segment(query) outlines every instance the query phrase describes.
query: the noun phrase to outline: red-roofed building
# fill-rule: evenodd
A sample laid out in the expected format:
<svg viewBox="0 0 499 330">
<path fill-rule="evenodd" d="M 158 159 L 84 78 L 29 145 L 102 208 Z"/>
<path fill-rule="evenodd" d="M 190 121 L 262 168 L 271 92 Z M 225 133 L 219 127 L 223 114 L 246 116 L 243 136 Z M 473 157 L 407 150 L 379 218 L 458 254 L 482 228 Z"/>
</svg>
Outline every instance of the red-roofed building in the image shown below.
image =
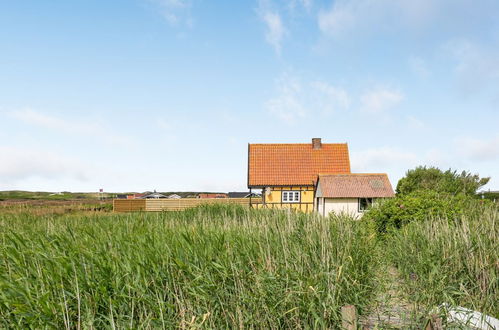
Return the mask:
<svg viewBox="0 0 499 330">
<path fill-rule="evenodd" d="M 394 197 L 394 192 L 387 175 L 383 173 L 378 174 L 366 173 L 359 173 L 357 174 L 335 174 L 319 175 L 316 187 L 316 210 L 323 215 L 327 215 L 332 212 L 338 214 L 347 214 L 356 218 L 360 217 L 364 211 L 376 201 L 376 199 Z"/>
<path fill-rule="evenodd" d="M 223 193 L 199 193 L 197 196 L 197 198 L 203 198 L 201 199 L 212 198 L 227 198 L 227 194 Z"/>
<path fill-rule="evenodd" d="M 349 198 L 349 204 L 353 199 L 357 203 L 356 210 L 359 210 L 359 203 L 372 203 L 373 198 L 389 197 L 393 196 L 393 191 L 386 175 L 370 174 L 351 174 L 348 146 L 346 143 L 322 143 L 321 138 L 314 138 L 310 144 L 248 144 L 248 187 L 252 192 L 252 189 L 262 189 L 262 202 L 257 204 L 250 202 L 251 206 L 259 208 L 290 208 L 305 212 L 320 211 L 323 215 L 327 209 L 324 205 L 330 205 L 333 199 L 342 199 Z M 323 173 L 327 175 L 321 177 L 326 194 L 319 197 L 317 193 L 323 194 L 323 190 L 317 190 L 319 175 Z M 373 182 L 383 185 L 383 189 L 373 188 L 369 186 Z M 350 196 L 335 196 L 335 194 L 343 195 L 345 191 L 350 191 Z M 335 207 L 331 207 L 331 211 L 337 211 Z M 331 185 L 332 191 L 327 190 Z M 378 196 L 383 193 L 387 196 Z M 336 189 L 342 190 L 340 194 Z"/>
<path fill-rule="evenodd" d="M 350 163 L 348 149 L 348 145 L 344 143 L 323 144 L 320 138 L 314 138 L 310 144 L 248 144 L 248 189 L 262 189 L 262 204 L 255 205 L 259 207 L 282 208 L 291 208 L 307 212 L 314 211 L 314 193 L 316 181 L 319 173 L 350 173 Z"/>
</svg>

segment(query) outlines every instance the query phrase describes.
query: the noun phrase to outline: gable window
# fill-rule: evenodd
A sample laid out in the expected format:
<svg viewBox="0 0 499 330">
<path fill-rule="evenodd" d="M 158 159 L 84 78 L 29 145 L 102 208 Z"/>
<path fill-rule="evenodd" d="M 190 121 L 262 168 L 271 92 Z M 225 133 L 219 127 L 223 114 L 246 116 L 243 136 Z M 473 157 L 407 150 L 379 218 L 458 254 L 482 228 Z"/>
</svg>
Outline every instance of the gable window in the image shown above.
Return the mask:
<svg viewBox="0 0 499 330">
<path fill-rule="evenodd" d="M 373 203 L 373 198 L 359 198 L 358 205 L 359 206 L 358 208 L 359 212 L 363 212 L 367 210 Z"/>
<path fill-rule="evenodd" d="M 299 203 L 300 201 L 300 191 L 283 191 L 282 194 L 282 202 L 285 203 Z"/>
</svg>

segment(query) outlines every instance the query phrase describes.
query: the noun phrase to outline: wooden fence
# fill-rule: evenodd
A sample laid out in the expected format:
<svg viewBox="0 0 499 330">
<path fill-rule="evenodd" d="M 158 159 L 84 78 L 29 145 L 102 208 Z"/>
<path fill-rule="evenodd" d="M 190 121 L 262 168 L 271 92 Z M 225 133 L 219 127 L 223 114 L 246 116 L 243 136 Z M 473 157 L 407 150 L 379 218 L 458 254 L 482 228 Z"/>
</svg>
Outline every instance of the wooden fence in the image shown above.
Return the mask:
<svg viewBox="0 0 499 330">
<path fill-rule="evenodd" d="M 146 200 L 144 199 L 114 199 L 113 202 L 113 211 L 118 212 L 146 211 Z"/>
<path fill-rule="evenodd" d="M 209 199 L 187 198 L 180 199 L 113 199 L 113 210 L 116 212 L 149 211 L 175 211 L 182 210 L 204 204 L 210 204 L 219 203 L 223 204 L 227 203 L 232 204 L 236 204 L 249 206 L 249 198 L 215 198 Z M 252 198 L 252 203 L 261 202 L 260 198 Z"/>
</svg>

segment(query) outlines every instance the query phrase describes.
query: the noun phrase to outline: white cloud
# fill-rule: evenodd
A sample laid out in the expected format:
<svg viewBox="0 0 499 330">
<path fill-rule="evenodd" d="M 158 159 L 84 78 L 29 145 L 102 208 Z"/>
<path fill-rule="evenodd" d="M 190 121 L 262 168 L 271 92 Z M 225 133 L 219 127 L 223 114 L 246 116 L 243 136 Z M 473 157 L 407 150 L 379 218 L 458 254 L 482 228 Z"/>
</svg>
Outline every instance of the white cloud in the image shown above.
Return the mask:
<svg viewBox="0 0 499 330">
<path fill-rule="evenodd" d="M 351 151 L 351 157 L 352 172 L 361 172 L 376 173 L 374 172 L 388 173 L 391 181 L 395 188 L 397 181 L 405 175 L 406 171 L 420 165 L 435 166 L 445 169 L 451 166 L 460 166 L 461 162 L 457 161 L 455 155 L 448 154 L 436 148 L 430 149 L 422 153 L 417 153 L 413 151 L 387 146 L 383 147 L 371 148 L 359 151 Z"/>
<path fill-rule="evenodd" d="M 464 156 L 470 160 L 475 161 L 490 161 L 495 160 L 499 158 L 499 136 L 488 139 L 480 139 L 467 137 L 463 138 L 457 140 L 456 145 L 457 150 Z"/>
<path fill-rule="evenodd" d="M 356 11 L 355 1 L 350 2 L 340 1 L 336 1 L 333 5 L 330 10 L 327 11 L 321 10 L 318 15 L 318 24 L 321 31 L 326 34 L 334 36 L 337 36 L 343 32 L 350 29 L 355 26 L 357 17 Z"/>
<path fill-rule="evenodd" d="M 171 124 L 171 123 L 166 120 L 162 118 L 158 118 L 156 121 L 157 126 L 163 131 L 171 131 L 173 128 Z"/>
<path fill-rule="evenodd" d="M 78 161 L 52 152 L 42 151 L 33 149 L 17 148 L 0 146 L 0 153 L 2 160 L 0 163 L 0 184 L 5 185 L 15 184 L 21 181 L 34 177 L 48 179 L 56 181 L 62 178 L 71 178 L 80 181 L 85 181 L 89 179 L 88 166 L 85 166 Z"/>
<path fill-rule="evenodd" d="M 324 112 L 329 113 L 336 110 L 347 110 L 350 106 L 350 98 L 347 92 L 342 88 L 337 87 L 321 81 L 311 83 L 312 87 L 320 94 L 316 96 L 318 103 L 319 108 Z"/>
<path fill-rule="evenodd" d="M 311 114 L 317 115 L 322 114 L 330 114 L 336 111 L 340 111 L 347 110 L 350 106 L 350 97 L 346 90 L 340 87 L 334 86 L 323 81 L 304 82 L 300 78 L 285 73 L 277 82 L 277 95 L 266 102 L 265 106 L 268 111 L 282 120 L 288 123 L 293 123 L 300 118 L 304 118 Z"/>
<path fill-rule="evenodd" d="M 303 7 L 308 13 L 311 9 L 313 4 L 313 0 L 292 0 L 289 2 L 289 6 L 291 10 L 293 10 L 298 7 L 300 6 Z"/>
<path fill-rule="evenodd" d="M 296 78 L 289 75 L 285 75 L 279 79 L 277 84 L 278 96 L 272 98 L 266 102 L 265 107 L 269 112 L 284 121 L 290 123 L 295 122 L 298 118 L 302 118 L 306 116 L 307 110 L 303 102 L 303 92 L 302 83 Z"/>
<path fill-rule="evenodd" d="M 193 23 L 192 17 L 190 15 L 191 1 L 185 0 L 148 0 L 155 4 L 160 8 L 160 12 L 170 25 L 175 26 L 185 25 L 186 26 L 191 27 Z"/>
<path fill-rule="evenodd" d="M 351 162 L 352 166 L 355 171 L 369 171 L 367 172 L 379 171 L 383 172 L 389 169 L 393 169 L 394 167 L 401 168 L 408 168 L 417 164 L 419 159 L 414 153 L 389 147 L 382 147 L 378 148 L 374 148 L 356 152 L 351 152 Z"/>
<path fill-rule="evenodd" d="M 457 77 L 460 88 L 468 92 L 476 92 L 488 87 L 492 88 L 495 92 L 499 92 L 499 52 L 486 47 L 481 46 L 464 39 L 457 39 L 446 42 L 443 47 L 444 54 L 449 54 L 455 63 L 454 71 Z"/>
<path fill-rule="evenodd" d="M 463 27 L 462 21 L 464 18 L 473 19 L 490 16 L 490 8 L 497 8 L 491 0 L 478 6 L 474 1 L 464 0 L 375 0 L 335 0 L 329 9 L 320 11 L 317 19 L 320 30 L 326 35 L 337 37 L 344 35 L 351 37 L 353 32 L 375 33 L 381 31 L 392 31 L 404 29 L 419 31 L 426 29 L 431 32 L 430 26 L 449 31 L 453 31 L 455 27 Z"/>
<path fill-rule="evenodd" d="M 407 116 L 407 119 L 409 127 L 415 129 L 421 129 L 425 127 L 425 125 L 423 121 L 419 119 L 414 116 L 410 115 L 411 116 Z"/>
<path fill-rule="evenodd" d="M 110 129 L 99 123 L 82 120 L 69 120 L 62 118 L 45 114 L 41 112 L 30 109 L 26 109 L 24 110 L 15 111 L 10 113 L 11 116 L 23 122 L 36 126 L 45 128 L 57 133 L 62 133 L 66 134 L 77 135 L 100 140 L 112 145 L 126 145 L 130 146 L 133 142 L 129 137 L 121 136 L 113 133 Z"/>
<path fill-rule="evenodd" d="M 419 77 L 424 78 L 428 77 L 430 75 L 430 71 L 428 68 L 426 63 L 422 58 L 413 56 L 409 58 L 409 65 L 414 74 Z"/>
<path fill-rule="evenodd" d="M 260 7 L 259 12 L 260 17 L 266 25 L 266 29 L 265 38 L 268 43 L 272 46 L 277 54 L 281 54 L 282 42 L 284 38 L 287 33 L 283 23 L 281 17 L 278 12 L 265 8 L 264 10 L 262 6 Z"/>
<path fill-rule="evenodd" d="M 364 111 L 375 114 L 379 114 L 391 109 L 395 107 L 401 103 L 404 99 L 404 95 L 400 92 L 395 90 L 391 90 L 386 88 L 378 88 L 365 92 L 361 97 L 361 109 Z"/>
</svg>

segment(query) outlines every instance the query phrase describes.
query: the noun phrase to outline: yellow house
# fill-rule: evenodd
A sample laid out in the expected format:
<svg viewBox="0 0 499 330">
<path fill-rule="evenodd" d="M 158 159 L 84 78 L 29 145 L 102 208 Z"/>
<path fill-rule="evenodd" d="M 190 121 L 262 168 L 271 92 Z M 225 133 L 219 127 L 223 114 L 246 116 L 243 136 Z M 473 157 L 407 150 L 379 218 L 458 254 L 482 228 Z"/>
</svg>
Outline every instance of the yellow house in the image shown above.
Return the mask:
<svg viewBox="0 0 499 330">
<path fill-rule="evenodd" d="M 320 138 L 313 138 L 312 143 L 302 144 L 248 144 L 248 186 L 250 193 L 254 189 L 262 189 L 262 201 L 258 203 L 250 202 L 250 206 L 258 208 L 289 208 L 309 212 L 314 211 L 315 189 L 317 178 L 320 173 L 339 174 L 350 174 L 350 165 L 348 145 L 344 143 L 323 144 Z"/>
</svg>

